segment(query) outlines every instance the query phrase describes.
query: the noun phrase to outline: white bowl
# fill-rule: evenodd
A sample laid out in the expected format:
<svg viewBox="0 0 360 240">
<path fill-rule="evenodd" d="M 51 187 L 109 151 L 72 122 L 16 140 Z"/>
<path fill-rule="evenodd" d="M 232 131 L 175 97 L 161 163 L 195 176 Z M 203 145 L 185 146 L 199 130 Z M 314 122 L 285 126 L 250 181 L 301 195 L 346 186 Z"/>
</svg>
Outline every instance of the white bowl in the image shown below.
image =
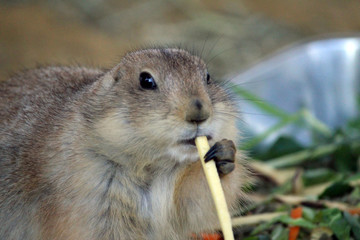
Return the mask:
<svg viewBox="0 0 360 240">
<path fill-rule="evenodd" d="M 232 82 L 255 94 L 264 100 L 276 106 L 289 113 L 294 113 L 305 106 L 313 115 L 332 129 L 340 126 L 350 119 L 359 114 L 359 107 L 357 101 L 360 91 L 360 36 L 355 37 L 341 37 L 316 40 L 298 44 L 259 63 L 238 75 Z M 255 135 L 265 131 L 278 122 L 278 119 L 265 114 L 249 101 L 240 101 L 241 109 L 248 132 Z M 311 144 L 312 140 L 311 133 L 307 129 L 292 125 L 268 137 L 265 143 L 269 144 L 281 134 L 287 134 L 293 136 L 303 144 Z"/>
</svg>

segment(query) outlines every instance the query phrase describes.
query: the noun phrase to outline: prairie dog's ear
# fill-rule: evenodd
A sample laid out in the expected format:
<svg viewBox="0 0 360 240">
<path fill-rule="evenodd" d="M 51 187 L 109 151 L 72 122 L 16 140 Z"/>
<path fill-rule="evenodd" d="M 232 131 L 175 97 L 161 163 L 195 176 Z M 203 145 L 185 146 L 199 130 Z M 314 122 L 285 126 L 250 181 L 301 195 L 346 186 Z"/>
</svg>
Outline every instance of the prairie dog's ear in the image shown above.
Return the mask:
<svg viewBox="0 0 360 240">
<path fill-rule="evenodd" d="M 121 63 L 119 63 L 119 64 L 112 68 L 108 73 L 109 74 L 110 74 L 114 81 L 117 81 L 119 76 L 120 66 L 121 68 Z"/>
<path fill-rule="evenodd" d="M 100 78 L 95 82 L 93 87 L 92 92 L 99 94 L 106 94 L 113 86 L 117 80 L 119 72 L 120 64 L 119 64 L 113 68 L 109 71 L 107 72 Z"/>
</svg>

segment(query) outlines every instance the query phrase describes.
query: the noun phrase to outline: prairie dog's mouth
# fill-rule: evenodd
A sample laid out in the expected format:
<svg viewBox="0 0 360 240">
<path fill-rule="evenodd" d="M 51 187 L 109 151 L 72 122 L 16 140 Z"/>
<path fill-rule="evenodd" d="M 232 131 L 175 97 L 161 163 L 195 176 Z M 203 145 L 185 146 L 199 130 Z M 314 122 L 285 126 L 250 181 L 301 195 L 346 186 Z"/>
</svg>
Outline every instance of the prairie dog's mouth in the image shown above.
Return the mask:
<svg viewBox="0 0 360 240">
<path fill-rule="evenodd" d="M 180 139 L 179 144 L 190 145 L 191 145 L 195 146 L 195 138 L 190 138 L 192 139 L 187 139 L 181 140 Z M 212 137 L 208 135 L 206 135 L 206 136 L 209 142 L 212 138 Z"/>
</svg>

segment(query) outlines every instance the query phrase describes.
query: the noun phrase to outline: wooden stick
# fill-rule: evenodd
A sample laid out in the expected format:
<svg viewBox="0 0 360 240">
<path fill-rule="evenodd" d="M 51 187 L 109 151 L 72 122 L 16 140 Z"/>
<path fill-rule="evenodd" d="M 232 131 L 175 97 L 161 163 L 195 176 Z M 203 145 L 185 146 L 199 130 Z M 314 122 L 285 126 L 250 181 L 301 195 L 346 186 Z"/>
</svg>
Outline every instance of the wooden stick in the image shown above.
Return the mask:
<svg viewBox="0 0 360 240">
<path fill-rule="evenodd" d="M 232 232 L 231 218 L 227 206 L 224 194 L 219 177 L 216 166 L 214 161 L 212 160 L 206 163 L 204 161 L 204 155 L 208 152 L 210 148 L 206 136 L 196 137 L 195 141 L 199 154 L 200 158 L 205 174 L 215 205 L 223 234 L 225 240 L 234 240 L 233 230 Z"/>
</svg>

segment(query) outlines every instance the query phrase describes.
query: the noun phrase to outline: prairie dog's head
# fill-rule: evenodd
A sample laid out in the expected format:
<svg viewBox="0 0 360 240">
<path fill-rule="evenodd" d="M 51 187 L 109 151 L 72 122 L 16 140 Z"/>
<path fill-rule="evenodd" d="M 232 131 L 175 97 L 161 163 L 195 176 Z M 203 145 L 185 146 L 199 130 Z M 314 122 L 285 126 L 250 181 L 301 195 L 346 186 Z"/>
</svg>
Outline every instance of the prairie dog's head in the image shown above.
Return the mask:
<svg viewBox="0 0 360 240">
<path fill-rule="evenodd" d="M 145 156 L 166 156 L 178 162 L 182 162 L 186 160 L 195 161 L 198 157 L 194 141 L 195 137 L 204 135 L 208 137 L 210 145 L 224 138 L 230 139 L 236 142 L 237 132 L 235 124 L 236 108 L 228 94 L 217 82 L 213 81 L 204 62 L 200 58 L 180 49 L 149 49 L 129 53 L 125 56 L 117 67 L 112 70 L 114 80 L 110 91 L 112 95 L 111 107 L 96 125 L 96 133 L 107 143 L 129 154 L 141 154 Z"/>
</svg>

